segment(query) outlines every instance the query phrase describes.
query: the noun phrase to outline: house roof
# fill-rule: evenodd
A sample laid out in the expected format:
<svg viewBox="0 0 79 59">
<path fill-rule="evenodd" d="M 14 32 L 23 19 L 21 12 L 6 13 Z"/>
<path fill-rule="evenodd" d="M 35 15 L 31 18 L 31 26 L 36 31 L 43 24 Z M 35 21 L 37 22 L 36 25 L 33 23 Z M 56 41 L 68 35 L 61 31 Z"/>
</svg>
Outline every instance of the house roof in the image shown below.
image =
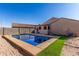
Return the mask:
<svg viewBox="0 0 79 59">
<path fill-rule="evenodd" d="M 58 18 L 52 17 L 54 18 L 51 18 L 47 21 L 42 24 L 51 24 L 56 23 L 62 20 L 65 22 L 67 21 L 70 22 L 75 22 L 79 23 L 79 21 L 77 20 L 66 18 Z"/>
<path fill-rule="evenodd" d="M 60 19 L 54 17 L 47 20 L 47 21 L 43 23 L 43 25 L 46 24 L 50 24 L 55 22 L 59 20 Z"/>
</svg>

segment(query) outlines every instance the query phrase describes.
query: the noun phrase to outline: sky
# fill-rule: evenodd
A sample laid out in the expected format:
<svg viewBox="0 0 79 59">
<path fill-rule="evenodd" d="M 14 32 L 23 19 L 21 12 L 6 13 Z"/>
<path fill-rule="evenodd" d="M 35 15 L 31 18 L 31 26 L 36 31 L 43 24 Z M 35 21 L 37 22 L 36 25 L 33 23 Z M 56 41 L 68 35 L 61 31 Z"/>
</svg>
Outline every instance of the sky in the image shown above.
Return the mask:
<svg viewBox="0 0 79 59">
<path fill-rule="evenodd" d="M 49 19 L 53 17 L 61 18 L 61 17 L 74 19 L 79 20 L 79 4 L 75 3 L 77 4 L 69 3 L 71 4 L 63 3 L 0 3 L 0 26 L 7 27 L 11 27 L 12 23 L 16 23 L 31 24 L 41 24 Z"/>
</svg>

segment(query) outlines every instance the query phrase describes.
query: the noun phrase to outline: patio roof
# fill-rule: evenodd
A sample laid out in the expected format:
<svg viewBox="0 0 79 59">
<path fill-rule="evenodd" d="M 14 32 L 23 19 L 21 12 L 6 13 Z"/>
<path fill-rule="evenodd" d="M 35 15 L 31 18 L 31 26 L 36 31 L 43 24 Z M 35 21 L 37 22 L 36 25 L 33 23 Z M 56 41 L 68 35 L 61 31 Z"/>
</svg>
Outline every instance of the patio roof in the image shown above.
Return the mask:
<svg viewBox="0 0 79 59">
<path fill-rule="evenodd" d="M 12 28 L 34 28 L 35 26 L 36 25 L 28 24 L 22 24 L 16 23 L 12 23 Z"/>
</svg>

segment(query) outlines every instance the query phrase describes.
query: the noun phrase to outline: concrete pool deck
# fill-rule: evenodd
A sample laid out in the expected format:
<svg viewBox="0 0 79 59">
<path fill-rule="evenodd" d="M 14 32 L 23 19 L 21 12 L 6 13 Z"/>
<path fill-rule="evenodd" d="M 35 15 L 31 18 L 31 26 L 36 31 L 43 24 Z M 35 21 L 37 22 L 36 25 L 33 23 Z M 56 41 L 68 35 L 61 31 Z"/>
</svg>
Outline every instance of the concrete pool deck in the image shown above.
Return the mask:
<svg viewBox="0 0 79 59">
<path fill-rule="evenodd" d="M 3 38 L 2 37 L 0 34 L 0 56 L 22 56 L 22 54 L 15 48 Z"/>
<path fill-rule="evenodd" d="M 15 38 L 11 38 L 13 37 L 10 35 L 4 35 L 7 39 L 2 38 L 1 34 L 0 37 L 0 56 L 23 56 L 23 54 L 19 52 L 20 48 L 19 50 L 13 47 L 8 41 L 13 41 L 16 47 L 17 46 L 19 45 L 21 48 L 26 49 L 23 51 L 22 49 L 23 53 L 26 53 L 29 57 L 29 53 L 32 53 L 30 54 L 35 55 L 40 52 L 47 47 L 52 43 L 56 41 L 58 37 L 51 38 L 51 39 L 40 44 L 35 47 L 29 44 L 25 43 L 21 42 L 23 41 L 19 41 Z M 61 53 L 61 56 L 79 56 L 79 37 L 71 37 L 73 38 L 69 38 L 65 43 Z M 7 41 L 6 42 L 6 40 L 7 40 Z"/>
<path fill-rule="evenodd" d="M 4 35 L 3 38 L 4 38 L 8 41 L 10 41 L 13 45 L 14 43 L 16 47 L 17 46 L 21 48 L 24 52 L 25 53 L 32 56 L 35 55 L 36 55 L 47 47 L 52 43 L 56 41 L 58 37 L 54 37 L 40 44 L 36 46 L 34 46 L 30 44 L 24 42 L 15 38 L 14 38 L 10 35 Z"/>
</svg>

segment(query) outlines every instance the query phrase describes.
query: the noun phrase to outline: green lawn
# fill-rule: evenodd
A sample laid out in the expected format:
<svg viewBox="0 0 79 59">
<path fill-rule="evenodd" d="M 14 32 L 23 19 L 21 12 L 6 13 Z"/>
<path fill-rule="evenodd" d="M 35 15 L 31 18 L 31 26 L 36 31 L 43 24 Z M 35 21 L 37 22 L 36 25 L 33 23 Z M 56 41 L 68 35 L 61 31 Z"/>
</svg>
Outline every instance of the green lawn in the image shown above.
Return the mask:
<svg viewBox="0 0 79 59">
<path fill-rule="evenodd" d="M 53 43 L 50 45 L 45 49 L 38 54 L 36 55 L 41 56 L 59 56 L 61 52 L 63 45 L 64 47 L 64 42 L 66 41 L 67 37 L 65 36 L 61 36 L 63 37 L 58 38 L 58 40 L 57 40 Z"/>
</svg>

